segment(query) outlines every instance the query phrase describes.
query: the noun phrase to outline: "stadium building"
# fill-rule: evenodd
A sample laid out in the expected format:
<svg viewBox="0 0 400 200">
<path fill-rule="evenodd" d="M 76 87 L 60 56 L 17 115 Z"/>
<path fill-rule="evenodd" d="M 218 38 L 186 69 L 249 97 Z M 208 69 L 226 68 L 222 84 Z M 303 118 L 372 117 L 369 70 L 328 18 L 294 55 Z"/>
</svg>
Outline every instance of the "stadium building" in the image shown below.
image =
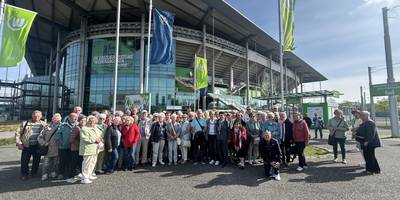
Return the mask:
<svg viewBox="0 0 400 200">
<path fill-rule="evenodd" d="M 152 110 L 162 110 L 168 107 L 180 106 L 184 109 L 193 105 L 195 98 L 193 92 L 193 72 L 195 55 L 208 58 L 209 83 L 207 105 L 238 108 L 242 105 L 252 105 L 256 107 L 269 106 L 279 101 L 272 98 L 280 93 L 279 43 L 246 17 L 223 0 L 154 0 L 152 6 L 166 10 L 175 14 L 174 33 L 174 62 L 169 65 L 151 65 L 149 71 L 149 91 L 151 95 Z M 65 113 L 70 112 L 74 105 L 82 105 L 85 113 L 95 110 L 110 109 L 112 105 L 115 49 L 117 0 L 7 0 L 8 4 L 39 12 L 32 27 L 27 44 L 26 59 L 34 76 L 48 76 L 49 85 L 56 85 L 59 89 L 56 110 Z M 144 91 L 146 58 L 149 4 L 148 0 L 122 0 L 121 8 L 120 47 L 117 104 L 119 109 L 124 109 L 125 96 L 139 94 Z M 323 81 L 327 79 L 294 53 L 284 53 L 284 90 L 286 94 L 296 94 L 298 86 L 304 83 Z M 49 108 L 52 104 L 49 96 L 44 96 L 40 101 Z"/>
</svg>

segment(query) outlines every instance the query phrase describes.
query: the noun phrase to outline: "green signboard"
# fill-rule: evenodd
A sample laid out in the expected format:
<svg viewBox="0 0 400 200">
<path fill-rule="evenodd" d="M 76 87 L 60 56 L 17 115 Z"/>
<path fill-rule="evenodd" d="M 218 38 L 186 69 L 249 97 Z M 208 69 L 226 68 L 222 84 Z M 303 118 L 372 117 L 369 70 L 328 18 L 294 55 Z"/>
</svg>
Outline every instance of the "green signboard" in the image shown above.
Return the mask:
<svg viewBox="0 0 400 200">
<path fill-rule="evenodd" d="M 93 74 L 97 74 L 110 73 L 114 72 L 115 58 L 115 40 L 111 39 L 94 39 L 92 46 L 91 69 Z M 129 40 L 126 38 L 120 38 L 119 55 L 119 63 L 118 67 L 119 73 L 133 73 L 134 64 L 135 44 L 135 40 Z"/>
<path fill-rule="evenodd" d="M 370 90 L 370 95 L 373 96 L 383 96 L 396 95 L 400 95 L 400 82 L 395 82 L 395 83 L 388 84 L 390 83 L 381 84 L 371 85 Z"/>
<path fill-rule="evenodd" d="M 286 104 L 300 104 L 301 102 L 301 98 L 299 97 L 289 97 L 287 98 L 286 99 Z"/>
</svg>

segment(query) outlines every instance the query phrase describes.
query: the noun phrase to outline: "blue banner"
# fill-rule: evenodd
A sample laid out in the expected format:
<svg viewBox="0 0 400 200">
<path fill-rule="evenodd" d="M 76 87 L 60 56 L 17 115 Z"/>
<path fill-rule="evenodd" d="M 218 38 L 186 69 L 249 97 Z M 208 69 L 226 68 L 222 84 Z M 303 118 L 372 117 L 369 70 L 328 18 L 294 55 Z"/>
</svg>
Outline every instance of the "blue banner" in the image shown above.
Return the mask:
<svg viewBox="0 0 400 200">
<path fill-rule="evenodd" d="M 172 64 L 174 59 L 173 48 L 173 27 L 174 19 L 175 15 L 167 11 L 155 8 L 153 15 L 153 34 L 151 43 L 150 64 Z"/>
</svg>

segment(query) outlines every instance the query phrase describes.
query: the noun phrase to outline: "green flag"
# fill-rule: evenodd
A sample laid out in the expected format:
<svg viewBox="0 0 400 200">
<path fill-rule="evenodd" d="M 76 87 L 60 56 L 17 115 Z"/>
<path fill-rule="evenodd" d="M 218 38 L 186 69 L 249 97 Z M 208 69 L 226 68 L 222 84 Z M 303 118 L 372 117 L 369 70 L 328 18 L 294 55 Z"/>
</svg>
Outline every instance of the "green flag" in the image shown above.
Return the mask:
<svg viewBox="0 0 400 200">
<path fill-rule="evenodd" d="M 207 59 L 199 57 L 196 57 L 196 62 L 195 60 L 196 66 L 196 87 L 197 91 L 198 89 L 207 88 L 208 86 L 208 78 L 207 63 Z"/>
<path fill-rule="evenodd" d="M 25 47 L 29 32 L 34 19 L 37 13 L 9 5 L 6 4 L 4 14 L 3 21 L 1 25 L 2 29 L 2 37 L 0 43 L 0 66 L 5 67 L 16 66 L 21 62 L 24 57 L 25 53 Z"/>
<path fill-rule="evenodd" d="M 294 26 L 295 4 L 295 0 L 281 0 L 282 4 L 282 14 L 283 22 L 284 42 L 283 51 L 289 52 L 294 50 Z"/>
</svg>

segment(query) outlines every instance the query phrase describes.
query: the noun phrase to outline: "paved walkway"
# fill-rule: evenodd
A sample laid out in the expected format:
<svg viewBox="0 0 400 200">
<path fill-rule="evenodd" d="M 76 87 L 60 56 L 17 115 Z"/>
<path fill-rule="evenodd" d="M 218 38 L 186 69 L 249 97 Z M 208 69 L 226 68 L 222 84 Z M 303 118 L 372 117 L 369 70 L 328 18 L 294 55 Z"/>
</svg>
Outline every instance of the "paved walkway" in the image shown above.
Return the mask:
<svg viewBox="0 0 400 200">
<path fill-rule="evenodd" d="M 219 199 L 274 199 L 319 199 L 323 200 L 338 199 L 372 199 L 387 200 L 398 199 L 400 195 L 400 177 L 399 173 L 400 163 L 400 139 L 383 139 L 384 147 L 377 150 L 377 155 L 383 174 L 366 176 L 361 173 L 362 169 L 357 166 L 361 159 L 360 153 L 354 151 L 354 141 L 348 141 L 347 147 L 349 164 L 331 163 L 331 157 L 308 160 L 309 168 L 301 172 L 296 172 L 294 164 L 287 170 L 282 170 L 282 181 L 278 182 L 264 178 L 262 166 L 248 167 L 243 171 L 231 166 L 224 168 L 205 165 L 166 166 L 153 168 L 149 167 L 138 169 L 133 172 L 119 172 L 110 176 L 102 175 L 91 185 L 71 184 L 58 181 L 51 181 L 41 182 L 39 178 L 29 180 L 24 182 L 19 180 L 19 157 L 20 153 L 13 145 L 0 147 L 0 200 L 15 199 L 90 199 L 204 199 L 210 200 Z M 314 145 L 325 147 L 326 140 L 311 141 Z"/>
<path fill-rule="evenodd" d="M 11 138 L 15 136 L 15 132 L 0 132 L 0 139 L 4 139 Z"/>
</svg>

